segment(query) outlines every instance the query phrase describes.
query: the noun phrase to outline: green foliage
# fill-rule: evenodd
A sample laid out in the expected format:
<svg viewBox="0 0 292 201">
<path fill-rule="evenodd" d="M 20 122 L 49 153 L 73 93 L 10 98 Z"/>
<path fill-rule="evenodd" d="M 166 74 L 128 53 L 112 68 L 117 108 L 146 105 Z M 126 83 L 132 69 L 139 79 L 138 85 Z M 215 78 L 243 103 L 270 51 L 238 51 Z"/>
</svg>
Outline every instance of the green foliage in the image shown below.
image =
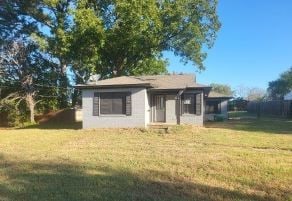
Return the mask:
<svg viewBox="0 0 292 201">
<path fill-rule="evenodd" d="M 6 117 L 7 122 L 6 122 L 8 126 L 13 127 L 17 126 L 21 126 L 25 123 L 24 122 L 28 121 L 28 117 L 29 113 L 27 110 L 27 108 L 24 102 L 15 97 L 10 95 L 10 97 L 2 99 L 1 98 L 0 105 L 0 113 L 1 115 L 5 115 Z"/>
<path fill-rule="evenodd" d="M 229 85 L 221 84 L 217 84 L 213 83 L 209 85 L 212 87 L 212 91 L 214 91 L 221 94 L 229 96 L 233 96 L 234 94 L 234 92 Z"/>
<path fill-rule="evenodd" d="M 38 107 L 39 102 L 44 106 L 52 108 L 56 105 L 58 90 L 47 86 L 54 86 L 57 81 L 57 74 L 55 71 L 55 67 L 42 53 L 38 51 L 38 47 L 34 44 L 27 41 L 14 41 L 12 42 L 8 42 L 0 46 L 0 62 L 3 69 L 2 73 L 0 77 L 1 83 L 0 87 L 1 91 L 1 97 L 0 106 L 8 111 L 10 111 L 8 120 L 13 124 L 20 118 L 20 122 L 27 120 L 27 114 L 31 115 L 30 121 L 33 123 L 35 110 L 42 112 L 47 108 L 43 107 Z"/>
<path fill-rule="evenodd" d="M 38 43 L 40 47 L 50 54 L 58 61 L 60 70 L 64 74 L 67 66 L 71 65 L 77 70 L 85 71 L 99 73 L 104 77 L 134 74 L 162 73 L 166 72 L 166 64 L 158 55 L 163 51 L 171 51 L 180 56 L 184 62 L 190 61 L 200 69 L 204 69 L 203 61 L 206 56 L 202 48 L 212 46 L 220 25 L 216 12 L 217 6 L 217 0 L 190 0 L 162 1 L 148 0 L 144 1 L 136 0 L 104 0 L 100 1 L 82 0 L 43 0 L 39 1 L 33 0 L 23 2 L 15 1 L 5 1 L 3 4 L 10 9 L 2 15 L 6 17 L 4 21 L 15 25 L 19 24 L 23 25 L 19 32 L 26 33 Z M 7 24 L 3 23 L 3 27 L 9 33 Z M 19 21 L 19 15 L 24 17 L 20 19 L 31 19 L 24 21 Z M 154 64 L 153 69 L 144 63 Z M 44 33 L 43 28 L 49 30 Z"/>
<path fill-rule="evenodd" d="M 24 1 L 14 0 L 2 0 L 0 4 L 0 45 L 12 41 L 20 41 L 30 44 L 37 44 L 33 54 L 37 55 L 40 59 L 36 62 L 36 66 L 30 65 L 28 75 L 34 77 L 34 82 L 40 86 L 50 86 L 46 88 L 34 88 L 44 98 L 36 97 L 36 101 L 40 101 L 38 111 L 46 111 L 53 108 L 68 108 L 70 96 L 68 92 L 69 81 L 67 72 L 70 68 L 74 74 L 75 82 L 84 83 L 92 72 L 99 74 L 104 78 L 125 75 L 163 74 L 167 72 L 167 61 L 161 57 L 163 51 L 171 51 L 180 56 L 183 62 L 191 62 L 199 69 L 204 69 L 203 61 L 206 56 L 204 49 L 212 46 L 220 26 L 216 11 L 217 7 L 217 0 L 168 0 L 164 1 L 148 0 L 102 0 L 98 1 L 86 0 L 28 0 Z M 15 86 L 16 91 L 21 91 L 21 85 Z M 54 97 L 49 100 L 44 100 L 45 96 Z M 73 97 L 77 99 L 78 94 L 75 90 Z M 2 85 L 3 76 L 0 71 L 0 80 Z M 9 81 L 5 76 L 5 86 Z M 44 101 L 49 107 L 42 103 Z M 73 100 L 73 104 L 77 101 Z"/>
<path fill-rule="evenodd" d="M 156 73 L 162 73 L 166 71 L 166 66 L 163 66 L 164 61 L 157 57 L 163 51 L 171 51 L 180 56 L 184 62 L 190 61 L 200 69 L 204 69 L 203 62 L 206 55 L 202 50 L 204 46 L 211 47 L 213 43 L 220 25 L 216 14 L 217 0 L 205 0 L 201 1 L 193 0 L 161 1 L 148 0 L 144 1 L 132 0 L 134 1 L 122 0 L 101 1 L 93 2 L 85 0 L 80 0 L 79 3 L 93 9 L 97 17 L 102 20 L 104 37 L 104 43 L 100 50 L 100 58 L 97 64 L 96 72 L 101 74 L 103 78 L 106 77 L 135 74 Z M 143 63 L 156 60 L 159 64 L 159 69 L 154 69 L 157 65 L 150 67 L 146 65 L 140 65 Z M 153 71 L 148 69 L 153 67 Z"/>
<path fill-rule="evenodd" d="M 101 19 L 95 15 L 94 9 L 84 6 L 82 1 L 80 1 L 77 8 L 74 12 L 74 21 L 75 25 L 73 29 L 72 35 L 71 48 L 71 59 L 73 66 L 74 70 L 80 73 L 85 71 L 89 74 L 95 71 L 96 65 L 99 61 L 99 53 L 100 49 L 103 44 L 104 37 L 102 23 Z"/>
<path fill-rule="evenodd" d="M 164 73 L 168 73 L 167 72 L 166 66 L 168 65 L 168 61 L 160 58 L 148 58 L 150 59 L 145 59 L 143 60 L 135 66 L 136 67 L 130 70 L 132 71 L 128 72 L 128 73 L 132 75 L 156 75 Z"/>
<path fill-rule="evenodd" d="M 269 82 L 268 92 L 271 99 L 283 99 L 283 98 L 286 94 L 292 90 L 292 67 L 289 68 L 291 69 L 289 69 L 280 75 L 280 79 L 279 77 L 277 80 Z"/>
</svg>

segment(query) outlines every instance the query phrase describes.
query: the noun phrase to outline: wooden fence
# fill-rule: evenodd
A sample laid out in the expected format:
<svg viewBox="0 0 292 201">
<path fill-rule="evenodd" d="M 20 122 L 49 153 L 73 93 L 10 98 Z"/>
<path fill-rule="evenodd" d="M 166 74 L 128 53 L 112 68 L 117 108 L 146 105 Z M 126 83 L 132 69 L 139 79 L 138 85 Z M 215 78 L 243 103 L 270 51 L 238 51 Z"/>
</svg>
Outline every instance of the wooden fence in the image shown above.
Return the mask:
<svg viewBox="0 0 292 201">
<path fill-rule="evenodd" d="M 292 117 L 292 101 L 282 101 L 278 100 L 280 101 L 268 101 L 262 102 L 252 101 L 248 103 L 247 108 L 248 112 L 253 113 L 255 113 L 259 115 L 268 115 L 286 117 Z"/>
</svg>

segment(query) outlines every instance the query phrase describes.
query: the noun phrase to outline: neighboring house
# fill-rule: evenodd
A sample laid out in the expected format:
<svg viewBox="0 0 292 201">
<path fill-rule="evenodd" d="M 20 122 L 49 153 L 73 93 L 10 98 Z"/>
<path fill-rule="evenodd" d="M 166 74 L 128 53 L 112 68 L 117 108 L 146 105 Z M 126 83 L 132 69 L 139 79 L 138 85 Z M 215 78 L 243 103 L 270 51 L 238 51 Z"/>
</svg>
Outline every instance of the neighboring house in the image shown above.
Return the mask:
<svg viewBox="0 0 292 201">
<path fill-rule="evenodd" d="M 292 100 L 292 91 L 291 91 L 284 96 L 284 100 Z"/>
<path fill-rule="evenodd" d="M 143 76 L 125 76 L 102 80 L 89 84 L 75 86 L 82 90 L 83 124 L 83 128 L 103 128 L 118 127 L 122 128 L 129 127 L 146 127 L 151 124 L 161 123 L 178 124 L 186 124 L 203 125 L 203 120 L 213 119 L 215 114 L 222 114 L 227 118 L 227 101 L 229 97 L 223 96 L 217 93 L 211 92 L 211 87 L 199 84 L 195 82 L 195 75 L 184 74 L 182 75 L 165 75 Z"/>
</svg>

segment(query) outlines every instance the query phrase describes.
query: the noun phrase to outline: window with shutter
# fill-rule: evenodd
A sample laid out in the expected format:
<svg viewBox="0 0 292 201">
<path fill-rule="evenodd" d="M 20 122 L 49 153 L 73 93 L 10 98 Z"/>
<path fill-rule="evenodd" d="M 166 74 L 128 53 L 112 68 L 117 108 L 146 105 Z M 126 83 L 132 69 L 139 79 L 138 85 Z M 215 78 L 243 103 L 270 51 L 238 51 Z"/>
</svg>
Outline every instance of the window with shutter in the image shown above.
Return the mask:
<svg viewBox="0 0 292 201">
<path fill-rule="evenodd" d="M 109 93 L 108 92 L 106 93 L 100 93 L 100 114 L 105 114 L 103 115 L 112 114 L 118 114 L 131 115 L 131 94 L 127 93 L 117 93 L 113 92 Z"/>
<path fill-rule="evenodd" d="M 193 94 L 184 94 L 182 100 L 182 113 L 185 114 L 194 114 L 195 112 L 195 95 Z"/>
<path fill-rule="evenodd" d="M 201 94 L 189 94 L 185 93 L 187 94 L 183 94 L 182 98 L 182 102 L 181 107 L 182 114 L 192 114 L 201 115 L 201 105 L 202 103 L 201 98 Z"/>
</svg>

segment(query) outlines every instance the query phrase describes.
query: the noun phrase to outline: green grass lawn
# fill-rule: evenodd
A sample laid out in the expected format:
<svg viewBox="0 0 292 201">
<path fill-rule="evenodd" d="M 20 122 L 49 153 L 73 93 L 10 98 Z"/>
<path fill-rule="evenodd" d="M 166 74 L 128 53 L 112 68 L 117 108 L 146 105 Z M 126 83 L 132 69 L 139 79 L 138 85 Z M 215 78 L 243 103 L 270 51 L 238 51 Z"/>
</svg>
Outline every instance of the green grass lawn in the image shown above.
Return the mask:
<svg viewBox="0 0 292 201">
<path fill-rule="evenodd" d="M 0 130 L 0 201 L 45 201 L 49 200 L 66 201 L 108 200 L 131 201 L 170 200 L 174 201 L 185 200 L 260 200 L 291 200 L 292 184 L 292 121 L 271 119 L 235 121 L 215 123 L 208 123 L 205 128 L 187 127 L 177 127 L 171 130 L 169 134 L 162 134 L 155 132 L 136 129 L 78 130 L 73 126 L 69 129 L 39 128 Z"/>
</svg>

